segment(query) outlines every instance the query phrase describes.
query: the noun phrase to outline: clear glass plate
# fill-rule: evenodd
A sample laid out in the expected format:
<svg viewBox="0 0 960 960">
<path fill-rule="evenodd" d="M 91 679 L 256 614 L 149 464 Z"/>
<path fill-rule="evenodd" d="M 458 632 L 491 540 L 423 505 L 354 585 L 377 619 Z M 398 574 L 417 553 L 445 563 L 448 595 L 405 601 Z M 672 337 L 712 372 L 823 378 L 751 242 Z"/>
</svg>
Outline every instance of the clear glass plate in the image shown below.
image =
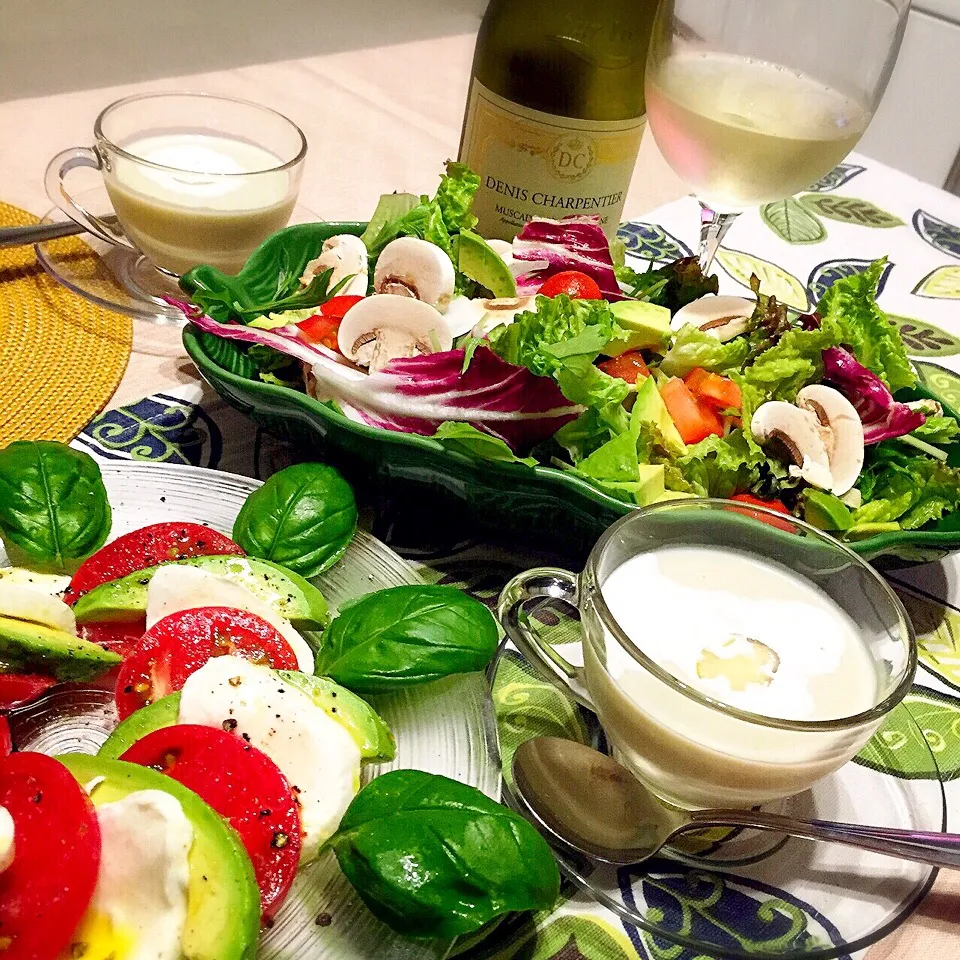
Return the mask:
<svg viewBox="0 0 960 960">
<path fill-rule="evenodd" d="M 574 883 L 618 916 L 640 956 L 686 960 L 698 957 L 762 960 L 843 957 L 865 948 L 893 931 L 907 918 L 934 883 L 936 869 L 838 845 L 785 838 L 771 832 L 719 830 L 690 836 L 644 864 L 617 869 L 568 850 L 554 849 L 563 871 Z M 935 832 L 946 830 L 947 808 L 940 773 L 923 734 L 904 705 L 899 707 L 858 758 L 804 793 L 765 808 L 785 815 Z M 581 739 L 604 748 L 605 740 L 593 714 L 578 707 L 554 686 L 536 679 L 515 650 L 504 652 L 495 671 L 522 678 L 527 710 L 537 715 L 539 726 L 518 739 L 543 734 L 569 736 L 578 728 L 564 718 L 569 710 L 579 711 Z M 910 778 L 880 771 L 898 769 L 897 757 L 889 743 L 901 743 L 905 737 L 911 745 Z M 509 773 L 503 787 L 506 801 L 523 813 L 523 804 L 509 789 Z M 493 698 L 498 714 L 506 702 L 495 684 Z M 519 744 L 515 735 L 506 756 Z"/>
<path fill-rule="evenodd" d="M 365 768 L 368 777 L 402 767 L 438 773 L 474 786 L 493 797 L 499 797 L 499 770 L 485 738 L 486 685 L 481 674 L 470 674 L 370 699 L 395 733 L 398 755 L 393 763 Z M 262 934 L 258 956 L 263 960 L 300 957 L 322 960 L 414 960 L 444 957 L 452 942 L 409 942 L 375 920 L 340 872 L 332 853 L 301 870 L 272 928 Z M 203 522 L 229 535 L 236 515 L 248 494 L 260 484 L 251 479 L 193 467 L 125 462 L 100 465 L 114 514 L 111 538 L 150 523 L 174 520 Z M 95 753 L 117 722 L 109 690 L 60 686 L 38 702 L 11 715 L 12 736 L 19 749 L 30 749 L 52 754 L 70 752 Z M 345 601 L 385 587 L 422 582 L 410 566 L 381 542 L 359 531 L 341 562 L 315 580 L 334 610 Z M 0 547 L 0 565 L 8 564 Z"/>
<path fill-rule="evenodd" d="M 175 277 L 159 269 L 145 256 L 124 246 L 111 244 L 88 232 L 79 235 L 92 251 L 87 255 L 78 255 L 75 251 L 65 250 L 65 245 L 55 240 L 34 244 L 38 261 L 53 278 L 69 289 L 101 307 L 154 323 L 184 326 L 185 319 L 180 311 L 165 302 L 163 296 L 184 297 Z M 75 200 L 85 209 L 100 217 L 110 216 L 113 212 L 105 187 L 100 184 L 75 193 Z M 322 219 L 304 206 L 297 204 L 288 223 L 293 224 L 318 221 Z M 44 215 L 42 223 L 66 223 L 71 220 L 61 209 L 54 207 Z"/>
</svg>

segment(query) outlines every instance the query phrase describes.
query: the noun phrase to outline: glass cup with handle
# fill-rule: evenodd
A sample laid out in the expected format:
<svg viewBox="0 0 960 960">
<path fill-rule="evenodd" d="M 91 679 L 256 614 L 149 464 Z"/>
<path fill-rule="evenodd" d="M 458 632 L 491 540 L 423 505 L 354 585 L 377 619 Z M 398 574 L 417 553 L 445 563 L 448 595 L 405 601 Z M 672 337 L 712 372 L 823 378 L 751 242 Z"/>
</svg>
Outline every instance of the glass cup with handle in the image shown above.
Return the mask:
<svg viewBox="0 0 960 960">
<path fill-rule="evenodd" d="M 301 129 L 273 109 L 242 100 L 196 93 L 152 93 L 128 97 L 105 107 L 94 124 L 94 146 L 69 148 L 52 158 L 44 182 L 50 199 L 67 215 L 104 241 L 137 249 L 163 270 L 178 275 L 199 264 L 209 264 L 234 274 L 262 241 L 288 223 L 297 199 L 307 144 Z M 99 169 L 116 215 L 116 223 L 93 214 L 72 197 L 65 184 L 68 173 L 79 166 Z"/>
<path fill-rule="evenodd" d="M 761 508 L 746 508 L 728 500 L 675 500 L 634 511 L 615 523 L 596 543 L 580 576 L 555 568 L 533 569 L 513 579 L 500 596 L 499 615 L 506 633 L 538 671 L 596 713 L 621 762 L 658 797 L 680 808 L 748 807 L 801 793 L 854 757 L 911 687 L 917 662 L 914 632 L 901 603 L 881 576 L 852 550 L 810 525 Z M 566 602 L 580 612 L 583 666 L 572 664 L 565 648 L 555 649 L 533 622 L 528 603 L 549 598 Z"/>
<path fill-rule="evenodd" d="M 647 64 L 645 88 L 649 127 L 667 163 L 695 194 L 701 205 L 700 265 L 706 273 L 727 230 L 742 210 L 793 196 L 825 176 L 854 148 L 866 129 L 884 93 L 898 55 L 911 0 L 662 0 L 653 30 Z"/>
</svg>

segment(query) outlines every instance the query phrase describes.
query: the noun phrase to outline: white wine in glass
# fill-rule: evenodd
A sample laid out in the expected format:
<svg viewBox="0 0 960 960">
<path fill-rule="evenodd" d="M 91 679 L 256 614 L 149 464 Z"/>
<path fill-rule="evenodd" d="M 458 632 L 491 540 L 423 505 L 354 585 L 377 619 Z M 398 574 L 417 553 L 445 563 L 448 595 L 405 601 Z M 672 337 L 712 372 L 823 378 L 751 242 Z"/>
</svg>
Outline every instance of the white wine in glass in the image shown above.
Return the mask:
<svg viewBox="0 0 960 960">
<path fill-rule="evenodd" d="M 667 163 L 693 190 L 702 206 L 700 262 L 706 273 L 728 228 L 743 209 L 788 197 L 810 186 L 834 168 L 861 139 L 885 89 L 900 46 L 910 0 L 708 0 L 663 0 L 654 29 L 647 65 L 646 96 L 650 128 Z"/>
</svg>

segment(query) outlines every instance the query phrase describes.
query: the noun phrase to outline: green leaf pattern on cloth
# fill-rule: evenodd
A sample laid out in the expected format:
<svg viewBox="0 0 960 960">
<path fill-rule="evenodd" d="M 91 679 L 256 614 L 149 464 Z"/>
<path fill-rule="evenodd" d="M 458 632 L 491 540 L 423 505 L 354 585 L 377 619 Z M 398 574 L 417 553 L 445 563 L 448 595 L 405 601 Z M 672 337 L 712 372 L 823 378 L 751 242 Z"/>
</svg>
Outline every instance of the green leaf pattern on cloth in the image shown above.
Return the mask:
<svg viewBox="0 0 960 960">
<path fill-rule="evenodd" d="M 917 636 L 919 658 L 922 665 L 947 685 L 960 691 L 960 613 L 938 601 L 922 596 L 908 589 L 898 589 L 898 593 L 913 623 Z"/>
<path fill-rule="evenodd" d="M 741 251 L 723 248 L 717 253 L 717 261 L 726 273 L 744 287 L 750 290 L 750 281 L 753 274 L 758 277 L 761 283 L 760 292 L 769 296 L 774 296 L 781 302 L 804 313 L 808 307 L 807 291 L 797 278 L 779 266 L 754 255 Z"/>
<path fill-rule="evenodd" d="M 827 239 L 827 230 L 821 220 L 796 199 L 791 197 L 784 200 L 769 203 L 760 208 L 760 215 L 765 224 L 776 234 L 788 243 L 795 244 L 815 244 Z"/>
<path fill-rule="evenodd" d="M 878 229 L 886 229 L 905 225 L 904 221 L 868 201 L 852 197 L 816 193 L 803 195 L 800 199 L 800 203 L 811 212 L 821 217 L 840 222 Z"/>
<path fill-rule="evenodd" d="M 923 278 L 914 290 L 915 294 L 922 297 L 953 300 L 960 299 L 960 265 L 948 265 L 939 267 Z"/>
<path fill-rule="evenodd" d="M 900 335 L 909 354 L 915 357 L 938 357 L 954 355 L 960 353 L 960 339 L 932 324 L 916 319 L 890 314 L 891 318 L 897 323 Z"/>
<path fill-rule="evenodd" d="M 941 396 L 946 403 L 955 408 L 960 407 L 960 375 L 936 364 L 923 362 L 917 362 L 915 365 L 921 382 L 931 390 Z"/>
<path fill-rule="evenodd" d="M 867 168 L 861 165 L 848 163 L 841 163 L 832 171 L 808 189 L 817 192 L 830 192 L 838 189 L 854 178 L 865 172 Z"/>
</svg>

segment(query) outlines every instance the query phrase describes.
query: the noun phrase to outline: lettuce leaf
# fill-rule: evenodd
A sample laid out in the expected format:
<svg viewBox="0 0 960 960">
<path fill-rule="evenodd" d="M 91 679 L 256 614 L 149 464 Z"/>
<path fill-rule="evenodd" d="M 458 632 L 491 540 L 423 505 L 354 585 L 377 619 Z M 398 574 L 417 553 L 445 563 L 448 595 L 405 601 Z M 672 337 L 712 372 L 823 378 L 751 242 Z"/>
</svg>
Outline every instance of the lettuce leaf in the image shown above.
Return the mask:
<svg viewBox="0 0 960 960">
<path fill-rule="evenodd" d="M 932 444 L 944 444 L 952 442 L 960 435 L 960 426 L 954 418 L 950 416 L 928 415 L 924 424 L 916 428 L 911 435 Z"/>
<path fill-rule="evenodd" d="M 894 441 L 884 441 L 869 451 L 867 464 L 857 483 L 865 502 L 853 515 L 854 524 L 899 522 L 902 529 L 918 529 L 960 507 L 960 471 L 930 457 L 908 453 L 902 445 Z"/>
<path fill-rule="evenodd" d="M 829 289 L 820 302 L 817 310 L 825 327 L 836 323 L 841 332 L 841 339 L 830 346 L 846 345 L 860 363 L 881 377 L 892 392 L 915 385 L 916 378 L 895 324 L 878 306 L 876 300 L 878 287 L 888 261 L 884 258 L 876 261 L 865 271 L 840 280 Z"/>
<path fill-rule="evenodd" d="M 398 220 L 414 209 L 422 202 L 422 198 L 408 193 L 391 193 L 382 195 L 361 239 L 368 249 L 372 248 L 378 236 L 387 223 Z"/>
<path fill-rule="evenodd" d="M 683 378 L 694 369 L 700 367 L 713 372 L 721 372 L 740 367 L 746 359 L 749 348 L 746 338 L 736 338 L 723 344 L 716 337 L 704 332 L 693 324 L 686 324 L 676 335 L 672 345 L 663 358 L 659 369 L 670 376 Z"/>
<path fill-rule="evenodd" d="M 759 467 L 766 462 L 766 457 L 751 446 L 741 430 L 734 430 L 725 439 L 714 435 L 688 448 L 687 454 L 675 461 L 686 482 L 698 496 L 705 496 L 725 498 L 736 492 L 752 488 L 759 480 Z"/>
<path fill-rule="evenodd" d="M 502 462 L 520 463 L 532 467 L 537 466 L 537 460 L 531 457 L 522 458 L 517 456 L 504 441 L 480 430 L 471 424 L 457 421 L 448 421 L 441 424 L 432 436 L 447 448 L 472 455 L 479 458 Z"/>
<path fill-rule="evenodd" d="M 718 294 L 718 277 L 703 275 L 697 258 L 690 257 L 676 261 L 654 270 L 652 264 L 647 271 L 641 273 L 628 266 L 616 267 L 616 277 L 631 298 L 649 301 L 668 308 L 673 313 L 691 302 L 709 294 Z"/>
</svg>

